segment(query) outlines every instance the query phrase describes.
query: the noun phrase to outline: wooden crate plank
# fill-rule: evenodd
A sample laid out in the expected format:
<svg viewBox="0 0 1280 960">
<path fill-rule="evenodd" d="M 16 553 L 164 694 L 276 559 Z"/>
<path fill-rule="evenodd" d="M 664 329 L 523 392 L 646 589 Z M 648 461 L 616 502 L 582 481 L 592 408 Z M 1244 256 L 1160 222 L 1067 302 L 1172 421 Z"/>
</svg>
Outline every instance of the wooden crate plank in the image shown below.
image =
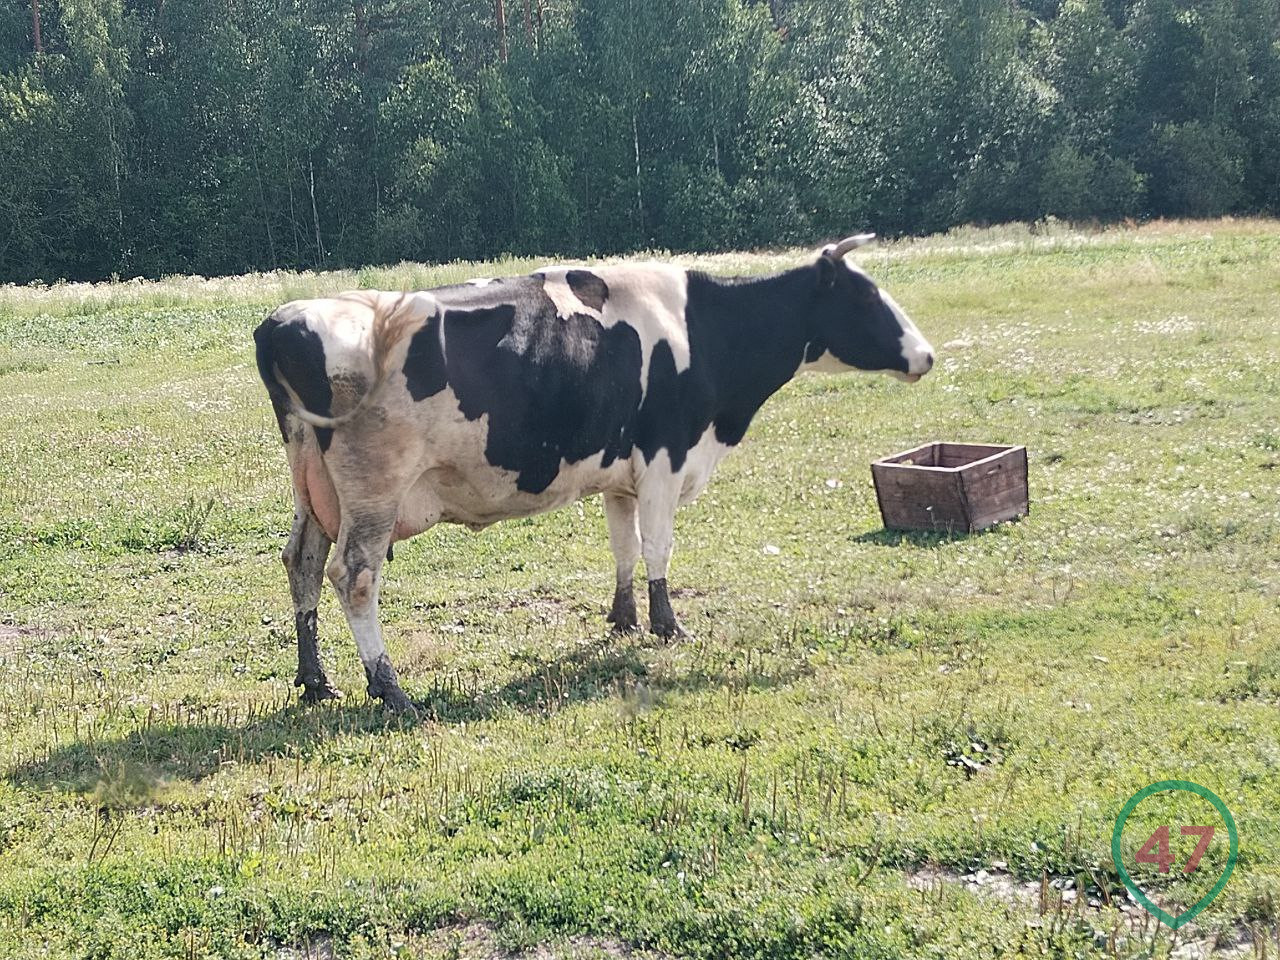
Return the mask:
<svg viewBox="0 0 1280 960">
<path fill-rule="evenodd" d="M 1026 447 L 933 442 L 872 463 L 871 467 L 882 519 L 886 528 L 954 532 L 975 532 L 1000 521 L 1027 514 L 1029 508 Z"/>
<path fill-rule="evenodd" d="M 972 530 L 981 530 L 997 522 L 1026 514 L 1029 506 L 1028 497 L 1027 455 L 1025 448 L 1017 447 L 1008 450 L 993 458 L 961 470 L 967 500 L 970 506 L 969 522 Z"/>
<path fill-rule="evenodd" d="M 934 465 L 952 468 L 962 468 L 975 462 L 1008 451 L 1008 447 L 989 445 L 949 443 L 940 443 L 935 445 L 936 449 L 936 459 Z"/>
<path fill-rule="evenodd" d="M 929 466 L 936 466 L 937 462 L 939 443 L 931 442 L 882 459 L 876 462 L 883 464 L 903 463 L 908 465 Z"/>
<path fill-rule="evenodd" d="M 911 466 L 877 463 L 872 466 L 882 518 L 887 528 L 939 531 L 967 529 L 967 518 L 958 477 L 954 473 L 931 470 L 922 470 Z"/>
</svg>

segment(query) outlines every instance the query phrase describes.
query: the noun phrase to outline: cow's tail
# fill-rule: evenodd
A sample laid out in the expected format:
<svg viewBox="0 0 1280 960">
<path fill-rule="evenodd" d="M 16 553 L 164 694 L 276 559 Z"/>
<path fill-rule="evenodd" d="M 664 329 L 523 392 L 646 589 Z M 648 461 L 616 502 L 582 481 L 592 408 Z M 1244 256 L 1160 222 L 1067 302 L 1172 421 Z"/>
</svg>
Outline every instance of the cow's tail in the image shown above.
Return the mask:
<svg viewBox="0 0 1280 960">
<path fill-rule="evenodd" d="M 370 336 L 370 356 L 374 369 L 374 377 L 368 388 L 354 406 L 340 414 L 329 415 L 313 412 L 283 373 L 269 330 L 277 322 L 273 313 L 255 333 L 257 366 L 259 373 L 278 407 L 283 400 L 289 411 L 313 427 L 324 429 L 333 429 L 359 416 L 378 395 L 392 371 L 390 359 L 394 349 L 423 319 L 422 295 L 401 294 L 391 306 L 384 306 L 375 295 L 350 294 L 343 297 L 365 302 L 374 312 Z"/>
</svg>

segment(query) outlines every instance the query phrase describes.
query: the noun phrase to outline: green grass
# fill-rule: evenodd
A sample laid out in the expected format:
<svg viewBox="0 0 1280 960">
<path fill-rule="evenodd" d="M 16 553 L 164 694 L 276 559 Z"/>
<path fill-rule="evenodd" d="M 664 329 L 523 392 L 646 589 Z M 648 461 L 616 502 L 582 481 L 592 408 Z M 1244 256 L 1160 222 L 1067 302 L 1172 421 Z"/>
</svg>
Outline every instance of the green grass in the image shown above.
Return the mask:
<svg viewBox="0 0 1280 960">
<path fill-rule="evenodd" d="M 320 611 L 325 657 L 347 698 L 335 707 L 298 708 L 293 689 L 292 617 L 279 556 L 291 515 L 283 453 L 251 356 L 251 328 L 283 297 L 356 285 L 423 284 L 530 268 L 525 262 L 219 281 L 0 289 L 0 957 L 278 957 L 322 940 L 340 957 L 468 955 L 460 930 L 491 929 L 490 947 L 606 950 L 613 940 L 682 958 L 1167 956 L 1175 944 L 1140 912 L 1123 911 L 1109 844 L 1115 818 L 1130 795 L 1157 779 L 1193 779 L 1218 793 L 1240 826 L 1240 861 L 1222 896 L 1178 939 L 1238 945 L 1238 956 L 1276 955 L 1280 898 L 1280 223 L 1222 221 L 1095 233 L 973 232 L 875 251 L 863 260 L 939 348 L 938 369 L 914 388 L 881 377 L 803 378 L 774 398 L 699 501 L 680 513 L 671 581 L 692 640 L 674 643 L 605 633 L 613 570 L 599 501 L 475 534 L 445 526 L 397 548 L 383 594 L 389 645 L 409 694 L 429 704 L 421 723 L 388 719 L 366 699 L 355 649 L 329 590 Z M 867 462 L 928 439 L 1026 443 L 1031 453 L 1032 516 L 967 539 L 881 531 Z M 1188 905 L 1214 882 L 1226 847 L 1216 840 L 1197 875 L 1147 875 L 1167 902 Z M 1135 850 L 1155 826 L 1209 816 L 1188 797 L 1136 814 L 1124 842 Z M 755 271 L 799 259 L 790 252 L 704 259 L 709 269 Z M 1002 878 L 1003 886 L 962 882 L 978 868 Z"/>
</svg>

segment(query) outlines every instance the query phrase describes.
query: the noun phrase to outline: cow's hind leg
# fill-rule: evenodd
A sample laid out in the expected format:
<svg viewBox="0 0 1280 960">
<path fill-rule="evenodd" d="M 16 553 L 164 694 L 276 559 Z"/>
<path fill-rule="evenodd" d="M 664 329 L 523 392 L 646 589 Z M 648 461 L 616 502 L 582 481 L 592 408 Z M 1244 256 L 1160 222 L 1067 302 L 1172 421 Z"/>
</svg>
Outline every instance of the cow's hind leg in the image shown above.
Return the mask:
<svg viewBox="0 0 1280 960">
<path fill-rule="evenodd" d="M 413 705 L 400 688 L 396 674 L 384 645 L 378 610 L 378 601 L 381 569 L 389 548 L 397 511 L 348 511 L 344 509 L 334 558 L 328 568 L 328 576 L 336 591 L 353 634 L 365 669 L 369 696 L 381 699 L 388 708 L 397 712 L 413 712 Z"/>
<path fill-rule="evenodd" d="M 639 624 L 634 592 L 634 572 L 641 553 L 641 537 L 638 522 L 638 511 L 636 499 L 630 495 L 606 493 L 604 499 L 610 542 L 616 565 L 616 585 L 611 609 L 608 619 L 616 632 L 629 632 L 637 629 Z"/>
<path fill-rule="evenodd" d="M 341 697 L 341 693 L 330 684 L 320 661 L 317 637 L 317 608 L 323 582 L 325 565 L 332 543 L 309 510 L 299 504 L 296 510 L 290 538 L 282 554 L 282 560 L 287 572 L 294 608 L 298 655 L 298 667 L 293 684 L 305 688 L 301 698 L 305 703 Z"/>
<path fill-rule="evenodd" d="M 678 503 L 681 480 L 680 475 L 666 476 L 652 473 L 643 478 L 638 490 L 639 526 L 649 591 L 650 630 L 656 635 L 667 638 L 688 636 L 677 619 L 670 603 L 667 582 L 668 567 L 674 544 L 674 518 Z"/>
</svg>

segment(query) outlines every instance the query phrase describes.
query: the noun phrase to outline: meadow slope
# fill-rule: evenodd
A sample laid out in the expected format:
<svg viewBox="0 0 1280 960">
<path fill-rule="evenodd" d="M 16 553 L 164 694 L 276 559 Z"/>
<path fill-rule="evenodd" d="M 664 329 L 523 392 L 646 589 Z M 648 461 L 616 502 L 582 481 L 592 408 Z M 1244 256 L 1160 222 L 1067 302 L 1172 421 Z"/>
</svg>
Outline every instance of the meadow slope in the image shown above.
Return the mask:
<svg viewBox="0 0 1280 960">
<path fill-rule="evenodd" d="M 938 347 L 939 366 L 917 386 L 862 376 L 801 378 L 774 398 L 700 500 L 680 514 L 671 580 L 690 641 L 606 633 L 613 572 L 599 500 L 477 534 L 445 526 L 397 548 L 382 595 L 389 643 L 407 692 L 427 705 L 419 723 L 387 718 L 367 700 L 354 647 L 329 589 L 320 610 L 324 656 L 345 700 L 313 709 L 296 705 L 291 607 L 279 558 L 291 513 L 282 448 L 252 360 L 251 329 L 282 298 L 352 286 L 426 285 L 531 268 L 529 262 L 0 290 L 0 957 L 297 957 L 316 944 L 338 956 L 474 956 L 505 949 L 582 956 L 639 951 L 700 958 L 1060 956 L 1276 955 L 1280 912 L 1280 223 L 1215 221 L 1085 233 L 1006 228 L 888 246 L 860 258 Z M 1240 828 L 1239 864 L 1224 892 L 1176 942 L 1125 900 L 1110 853 L 1111 827 L 1129 796 L 1157 779 L 1195 780 L 1222 796 Z M 970 538 L 883 532 L 867 465 L 878 456 L 939 438 L 1027 444 L 1034 504 L 1030 518 Z M 1149 875 L 1164 903 L 1191 904 L 1212 884 L 1226 857 L 1220 837 L 1197 874 Z M 1159 823 L 1189 823 L 1206 814 L 1188 799 L 1151 809 L 1124 834 L 1133 848 Z M 757 272 L 800 261 L 801 251 L 701 259 L 714 272 Z"/>
</svg>

